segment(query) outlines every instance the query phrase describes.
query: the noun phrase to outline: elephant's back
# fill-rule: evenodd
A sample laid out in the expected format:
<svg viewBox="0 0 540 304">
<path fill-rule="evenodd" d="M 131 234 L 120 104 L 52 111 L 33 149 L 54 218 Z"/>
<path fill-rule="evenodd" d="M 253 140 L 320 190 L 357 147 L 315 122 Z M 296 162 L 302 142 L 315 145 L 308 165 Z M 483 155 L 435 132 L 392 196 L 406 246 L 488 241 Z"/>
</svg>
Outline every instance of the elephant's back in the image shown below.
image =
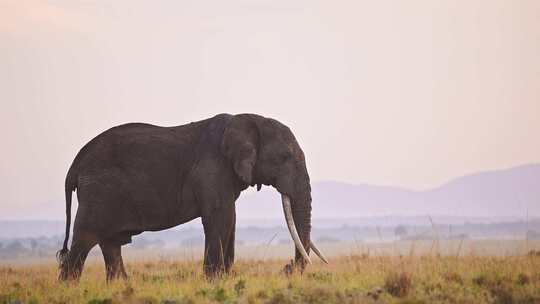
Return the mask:
<svg viewBox="0 0 540 304">
<path fill-rule="evenodd" d="M 139 136 L 136 134 L 147 133 L 156 133 L 161 127 L 149 124 L 141 123 L 128 123 L 112 127 L 109 129 L 102 132 L 86 143 L 79 151 L 76 155 L 73 164 L 80 168 L 82 164 L 87 163 L 92 158 L 100 158 L 109 150 L 111 145 L 115 145 L 122 137 L 129 136 Z"/>
<path fill-rule="evenodd" d="M 79 152 L 75 158 L 74 162 L 77 166 L 80 175 L 88 171 L 100 170 L 112 168 L 129 170 L 144 167 L 151 167 L 168 160 L 172 160 L 171 157 L 175 159 L 179 153 L 186 153 L 188 148 L 193 148 L 195 138 L 188 132 L 178 132 L 178 127 L 164 127 L 141 123 L 130 123 L 113 127 L 103 132 L 88 142 Z"/>
<path fill-rule="evenodd" d="M 184 160 L 196 157 L 196 146 L 204 131 L 214 119 L 228 117 L 228 114 L 220 114 L 213 118 L 207 119 L 178 126 L 168 127 L 159 126 L 146 123 L 129 123 L 115 126 L 99 134 L 82 147 L 75 157 L 72 166 L 77 174 L 84 171 L 116 167 L 128 169 L 142 165 L 146 162 L 159 160 L 159 157 L 179 157 Z"/>
</svg>

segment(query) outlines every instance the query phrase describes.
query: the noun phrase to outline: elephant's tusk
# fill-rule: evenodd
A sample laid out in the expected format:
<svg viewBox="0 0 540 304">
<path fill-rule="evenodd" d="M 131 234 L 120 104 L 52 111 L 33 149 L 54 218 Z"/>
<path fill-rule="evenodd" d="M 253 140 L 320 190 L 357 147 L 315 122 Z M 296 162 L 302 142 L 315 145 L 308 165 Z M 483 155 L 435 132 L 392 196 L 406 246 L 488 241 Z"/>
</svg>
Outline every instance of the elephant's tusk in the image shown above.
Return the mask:
<svg viewBox="0 0 540 304">
<path fill-rule="evenodd" d="M 290 198 L 286 195 L 282 194 L 282 201 L 285 217 L 289 231 L 297 249 L 298 249 L 303 257 L 307 262 L 311 264 L 311 261 L 305 249 L 300 240 L 300 238 L 296 229 L 292 213 Z"/>
<path fill-rule="evenodd" d="M 328 260 L 326 258 L 322 252 L 316 247 L 314 243 L 310 241 L 310 246 L 311 248 L 316 254 L 324 263 L 329 264 Z"/>
</svg>

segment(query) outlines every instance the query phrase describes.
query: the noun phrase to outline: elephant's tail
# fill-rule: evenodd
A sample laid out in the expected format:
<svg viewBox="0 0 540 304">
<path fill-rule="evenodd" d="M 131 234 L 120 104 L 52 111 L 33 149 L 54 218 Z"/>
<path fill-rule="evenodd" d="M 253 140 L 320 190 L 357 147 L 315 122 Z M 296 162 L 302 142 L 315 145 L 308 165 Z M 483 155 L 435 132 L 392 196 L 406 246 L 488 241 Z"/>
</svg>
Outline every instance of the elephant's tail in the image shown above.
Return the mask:
<svg viewBox="0 0 540 304">
<path fill-rule="evenodd" d="M 66 215 L 66 222 L 65 237 L 62 249 L 57 252 L 57 257 L 58 261 L 62 264 L 66 257 L 69 252 L 68 248 L 69 234 L 70 236 L 71 216 L 72 193 L 77 187 L 77 179 L 76 175 L 74 168 L 74 163 L 70 168 L 66 177 L 65 186 Z"/>
</svg>

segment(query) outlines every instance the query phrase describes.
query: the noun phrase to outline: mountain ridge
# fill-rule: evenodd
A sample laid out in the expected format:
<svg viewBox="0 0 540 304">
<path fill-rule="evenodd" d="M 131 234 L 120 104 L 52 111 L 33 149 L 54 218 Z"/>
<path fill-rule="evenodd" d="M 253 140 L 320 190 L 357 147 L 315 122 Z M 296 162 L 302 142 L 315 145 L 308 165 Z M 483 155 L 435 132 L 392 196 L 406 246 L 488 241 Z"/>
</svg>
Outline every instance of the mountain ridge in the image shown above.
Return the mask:
<svg viewBox="0 0 540 304">
<path fill-rule="evenodd" d="M 540 164 L 526 164 L 510 168 L 479 172 L 455 178 L 436 187 L 424 190 L 413 190 L 395 186 L 385 186 L 365 184 L 356 184 L 333 181 L 320 181 L 312 184 L 313 209 L 313 217 L 328 217 L 335 218 L 396 215 L 406 216 L 429 215 L 499 217 L 503 216 L 524 217 L 528 214 L 533 215 L 540 215 Z M 249 193 L 238 200 L 240 217 L 244 217 L 248 214 L 252 217 L 261 217 L 268 216 L 277 217 L 282 216 L 277 206 L 280 199 L 275 189 L 267 188 L 258 193 Z"/>
</svg>

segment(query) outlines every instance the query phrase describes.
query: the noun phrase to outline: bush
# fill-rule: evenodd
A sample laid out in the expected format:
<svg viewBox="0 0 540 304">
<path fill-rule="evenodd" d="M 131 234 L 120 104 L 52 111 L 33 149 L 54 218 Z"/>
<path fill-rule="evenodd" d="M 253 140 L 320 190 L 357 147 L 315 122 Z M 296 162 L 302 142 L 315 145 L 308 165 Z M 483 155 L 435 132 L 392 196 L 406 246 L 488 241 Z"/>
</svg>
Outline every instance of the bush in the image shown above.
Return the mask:
<svg viewBox="0 0 540 304">
<path fill-rule="evenodd" d="M 523 273 L 520 273 L 518 276 L 517 283 L 520 285 L 526 285 L 530 284 L 530 277 L 527 275 Z"/>
<path fill-rule="evenodd" d="M 412 285 L 412 280 L 411 275 L 405 272 L 396 273 L 396 272 L 392 272 L 386 276 L 385 280 L 385 284 L 384 286 L 386 291 L 393 296 L 398 297 L 404 297 L 408 294 L 411 289 Z"/>
<path fill-rule="evenodd" d="M 234 289 L 237 296 L 241 296 L 246 288 L 246 281 L 242 279 L 239 279 L 234 286 Z"/>
<path fill-rule="evenodd" d="M 448 282 L 451 282 L 463 285 L 464 282 L 460 274 L 459 274 L 455 272 L 449 272 L 444 275 L 444 279 Z"/>
</svg>

